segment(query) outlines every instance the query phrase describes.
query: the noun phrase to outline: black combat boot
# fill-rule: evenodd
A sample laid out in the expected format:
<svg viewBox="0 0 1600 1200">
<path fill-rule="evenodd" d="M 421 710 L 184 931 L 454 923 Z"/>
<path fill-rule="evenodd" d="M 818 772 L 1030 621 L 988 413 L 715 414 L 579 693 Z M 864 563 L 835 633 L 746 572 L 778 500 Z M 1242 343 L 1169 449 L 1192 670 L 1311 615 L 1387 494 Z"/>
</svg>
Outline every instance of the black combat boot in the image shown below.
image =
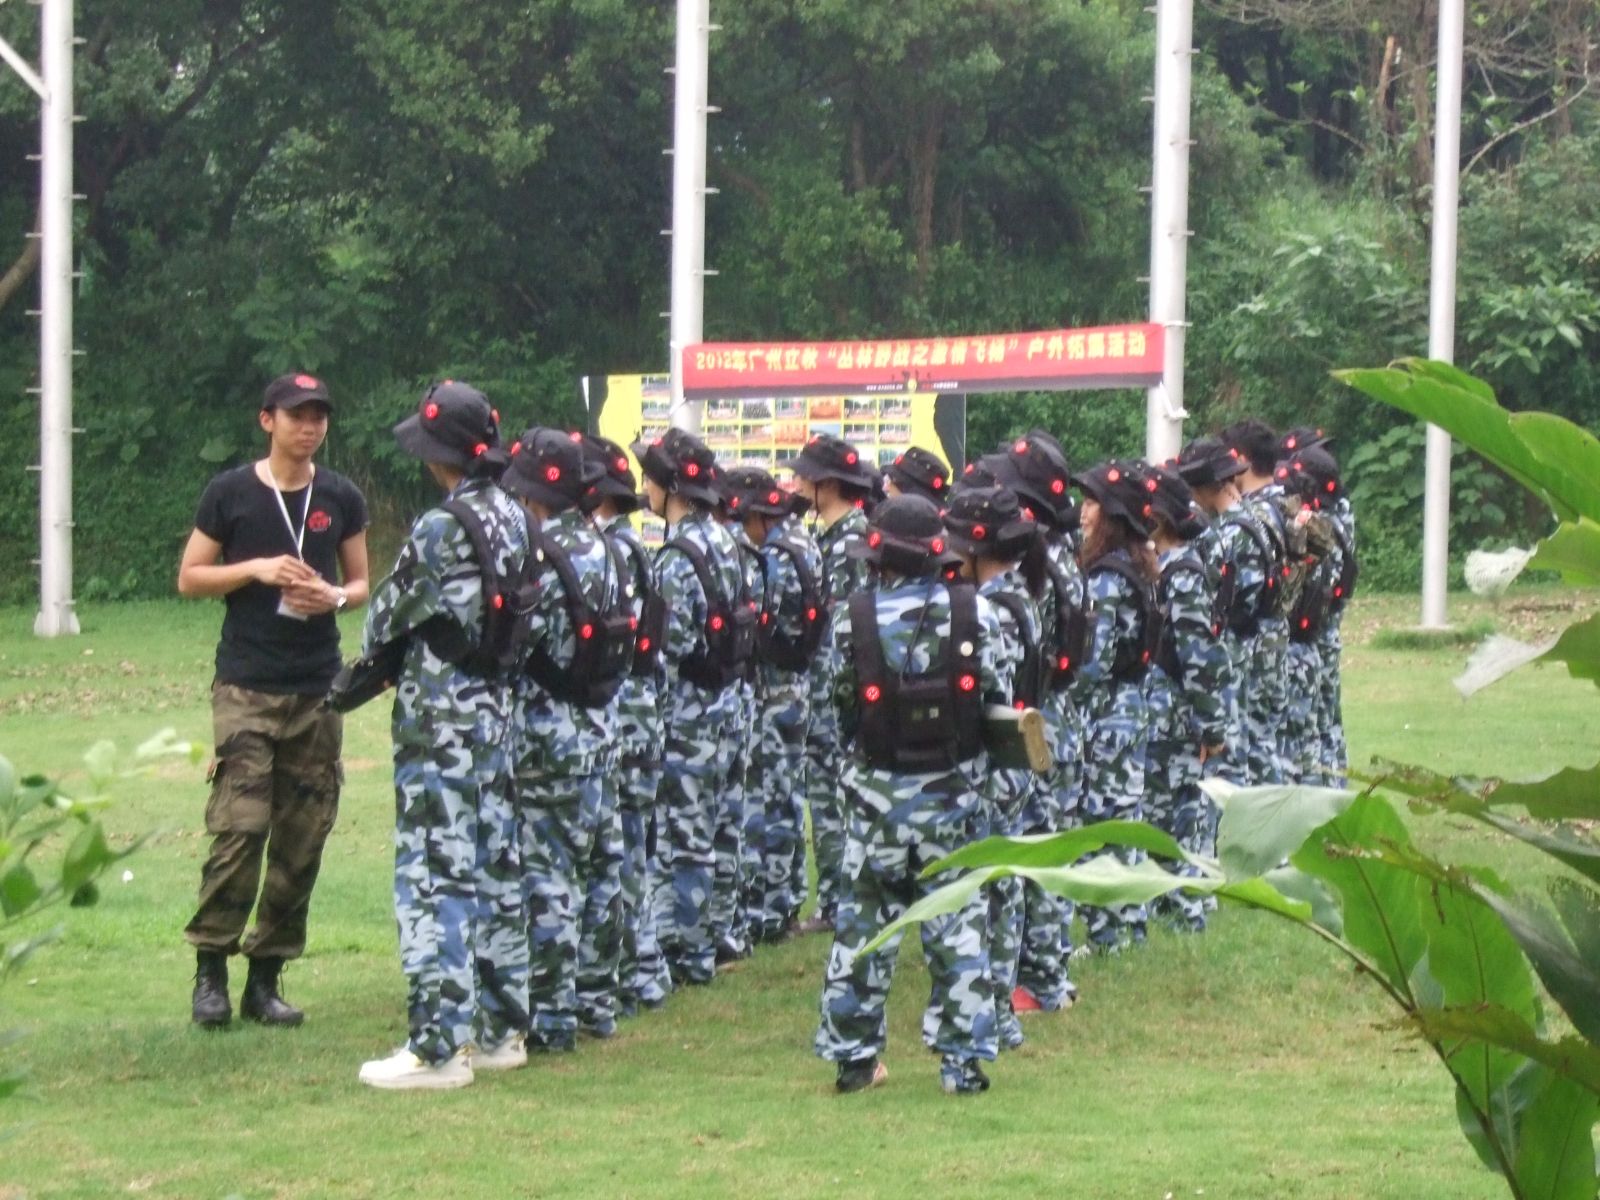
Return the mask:
<svg viewBox="0 0 1600 1200">
<path fill-rule="evenodd" d="M 231 1021 L 232 1009 L 228 994 L 228 974 L 225 954 L 217 951 L 199 950 L 192 999 L 192 1021 L 201 1027 L 210 1029 L 227 1027 Z"/>
<path fill-rule="evenodd" d="M 284 960 L 280 958 L 260 957 L 250 959 L 248 976 L 240 1007 L 241 1017 L 269 1026 L 282 1027 L 296 1027 L 302 1024 L 304 1015 L 302 1011 L 286 1003 L 278 993 L 278 979 Z"/>
</svg>

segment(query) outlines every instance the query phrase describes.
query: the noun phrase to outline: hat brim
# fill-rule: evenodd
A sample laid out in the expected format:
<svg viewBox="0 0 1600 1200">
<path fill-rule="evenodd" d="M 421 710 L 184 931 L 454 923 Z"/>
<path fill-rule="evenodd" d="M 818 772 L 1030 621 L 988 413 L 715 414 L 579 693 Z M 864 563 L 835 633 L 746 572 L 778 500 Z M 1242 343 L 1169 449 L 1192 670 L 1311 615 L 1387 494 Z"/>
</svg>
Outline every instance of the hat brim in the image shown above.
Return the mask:
<svg viewBox="0 0 1600 1200">
<path fill-rule="evenodd" d="M 514 497 L 540 504 L 551 509 L 566 509 L 578 504 L 579 498 L 540 481 L 527 479 L 508 472 L 500 479 L 501 487 Z"/>
<path fill-rule="evenodd" d="M 330 399 L 325 395 L 320 395 L 312 393 L 291 398 L 287 401 L 281 401 L 262 406 L 266 411 L 279 410 L 290 410 L 304 407 L 308 405 L 316 405 L 329 414 L 334 410 Z"/>
<path fill-rule="evenodd" d="M 812 483 L 817 483 L 830 479 L 835 480 L 843 484 L 869 491 L 874 487 L 875 478 L 873 474 L 859 469 L 854 473 L 829 465 L 812 462 L 801 456 L 792 461 L 791 468 L 794 474 Z"/>
<path fill-rule="evenodd" d="M 393 435 L 400 448 L 408 454 L 423 461 L 464 469 L 470 464 L 470 458 L 465 450 L 453 447 L 435 437 L 423 425 L 420 415 L 414 413 L 394 426 Z"/>
</svg>

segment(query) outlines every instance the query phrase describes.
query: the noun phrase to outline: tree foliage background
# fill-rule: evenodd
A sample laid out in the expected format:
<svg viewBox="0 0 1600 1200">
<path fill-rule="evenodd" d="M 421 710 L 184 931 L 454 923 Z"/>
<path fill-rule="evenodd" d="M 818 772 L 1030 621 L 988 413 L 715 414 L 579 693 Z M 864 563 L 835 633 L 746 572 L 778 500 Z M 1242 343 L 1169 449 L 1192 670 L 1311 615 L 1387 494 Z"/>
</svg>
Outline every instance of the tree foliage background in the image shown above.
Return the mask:
<svg viewBox="0 0 1600 1200">
<path fill-rule="evenodd" d="M 79 592 L 104 597 L 165 592 L 205 477 L 255 451 L 254 411 L 265 379 L 301 367 L 329 377 L 339 406 L 327 457 L 368 488 L 381 523 L 392 527 L 423 495 L 415 466 L 396 455 L 387 433 L 428 378 L 458 373 L 481 384 L 513 425 L 580 420 L 578 374 L 664 370 L 672 39 L 671 0 L 80 0 L 77 153 L 81 240 L 76 507 Z M 706 330 L 713 338 L 840 337 L 1079 324 L 1140 318 L 1146 307 L 1152 17 L 1127 0 L 714 0 L 711 145 Z M 1329 383 L 1330 367 L 1387 361 L 1425 346 L 1433 0 L 1210 0 L 1196 19 L 1189 392 L 1195 430 L 1251 412 L 1279 422 L 1311 418 L 1335 430 L 1364 508 L 1365 579 L 1400 587 L 1413 582 L 1422 466 L 1411 427 Z M 1593 0 L 1483 0 L 1469 29 L 1457 361 L 1489 380 L 1509 406 L 1547 408 L 1594 427 L 1600 415 L 1600 116 Z M 0 600 L 23 601 L 35 590 L 37 421 L 32 247 L 38 118 L 31 93 L 7 75 L 0 109 L 0 419 Z M 1059 431 L 1078 461 L 1142 447 L 1143 403 L 1131 392 L 975 399 L 969 423 L 975 448 L 1035 422 Z M 1545 518 L 1492 471 L 1462 459 L 1454 546 L 1527 538 Z M 0 35 L 34 55 L 37 11 L 0 3 Z"/>
</svg>

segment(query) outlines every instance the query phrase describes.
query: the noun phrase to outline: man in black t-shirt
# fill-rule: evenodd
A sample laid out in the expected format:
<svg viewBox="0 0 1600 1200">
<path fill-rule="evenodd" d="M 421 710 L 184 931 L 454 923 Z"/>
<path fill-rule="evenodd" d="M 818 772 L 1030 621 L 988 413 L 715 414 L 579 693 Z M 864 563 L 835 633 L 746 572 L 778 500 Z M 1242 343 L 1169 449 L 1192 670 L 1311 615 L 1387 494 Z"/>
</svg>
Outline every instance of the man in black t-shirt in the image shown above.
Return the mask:
<svg viewBox="0 0 1600 1200">
<path fill-rule="evenodd" d="M 198 909 L 184 933 L 198 953 L 191 1019 L 205 1027 L 224 1027 L 231 1019 L 226 958 L 241 951 L 251 960 L 240 1008 L 241 1016 L 269 1025 L 298 1026 L 304 1015 L 283 1001 L 277 984 L 282 963 L 303 953 L 309 903 L 326 838 L 334 825 L 341 775 L 342 718 L 321 704 L 340 663 L 336 613 L 365 602 L 368 592 L 365 500 L 351 481 L 311 461 L 327 434 L 331 405 L 324 383 L 308 374 L 289 374 L 268 385 L 257 420 L 270 439 L 267 458 L 216 475 L 202 495 L 177 578 L 180 595 L 224 597 L 226 606 L 212 692 L 215 747 L 205 825 L 214 839 L 202 876 Z M 267 875 L 257 903 L 264 854 Z M 253 907 L 256 926 L 243 937 Z"/>
</svg>

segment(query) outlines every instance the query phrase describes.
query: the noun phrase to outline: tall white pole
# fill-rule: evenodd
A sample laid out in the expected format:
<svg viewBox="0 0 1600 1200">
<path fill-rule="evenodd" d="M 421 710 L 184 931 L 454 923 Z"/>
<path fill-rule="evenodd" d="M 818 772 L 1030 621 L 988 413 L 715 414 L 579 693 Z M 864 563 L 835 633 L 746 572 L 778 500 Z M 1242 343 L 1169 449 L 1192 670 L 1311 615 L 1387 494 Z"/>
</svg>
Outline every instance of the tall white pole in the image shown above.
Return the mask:
<svg viewBox="0 0 1600 1200">
<path fill-rule="evenodd" d="M 72 351 L 73 47 L 73 0 L 44 0 L 41 15 L 41 74 L 46 89 L 41 117 L 40 282 L 41 333 L 40 356 L 40 545 L 40 610 L 33 625 L 36 636 L 52 637 L 80 632 L 72 597 Z"/>
<path fill-rule="evenodd" d="M 1441 0 L 1439 17 L 1428 357 L 1453 363 L 1455 323 L 1460 116 L 1463 62 L 1464 0 Z M 1450 497 L 1451 440 L 1446 431 L 1429 424 L 1426 435 L 1422 599 L 1422 627 L 1443 629 L 1447 624 L 1447 588 Z"/>
<path fill-rule="evenodd" d="M 700 405 L 684 400 L 681 357 L 684 348 L 702 341 L 705 267 L 706 127 L 708 108 L 709 0 L 677 0 L 675 78 L 669 344 L 673 424 L 695 432 L 699 427 Z"/>
<path fill-rule="evenodd" d="M 1186 267 L 1188 238 L 1188 210 L 1193 0 L 1158 0 L 1155 84 L 1150 279 L 1150 321 L 1165 327 L 1165 344 L 1162 384 L 1148 389 L 1146 457 L 1154 463 L 1176 456 L 1182 445 L 1186 316 Z"/>
</svg>

